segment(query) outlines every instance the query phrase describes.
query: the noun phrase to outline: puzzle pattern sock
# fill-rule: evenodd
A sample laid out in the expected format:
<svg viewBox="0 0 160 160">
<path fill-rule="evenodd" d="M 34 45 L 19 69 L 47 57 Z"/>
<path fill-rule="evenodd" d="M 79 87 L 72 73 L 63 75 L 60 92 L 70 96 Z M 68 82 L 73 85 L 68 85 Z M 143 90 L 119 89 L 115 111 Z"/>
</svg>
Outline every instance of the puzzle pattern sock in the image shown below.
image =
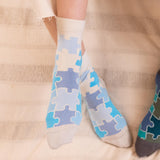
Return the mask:
<svg viewBox="0 0 160 160">
<path fill-rule="evenodd" d="M 140 157 L 148 156 L 155 152 L 156 150 L 160 149 L 160 69 L 156 76 L 156 89 L 154 99 L 152 104 L 147 114 L 144 118 L 141 124 L 140 124 L 137 138 L 135 147 L 138 155 Z"/>
<path fill-rule="evenodd" d="M 114 145 L 120 147 L 129 147 L 131 144 L 131 138 L 129 130 L 127 126 L 127 124 L 124 118 L 116 108 L 109 97 L 105 86 L 103 81 L 99 79 L 99 78 L 97 74 L 93 68 L 86 54 L 86 52 L 82 58 L 81 79 L 81 92 L 84 99 L 86 103 L 91 121 L 93 126 L 96 133 L 103 141 Z"/>
<path fill-rule="evenodd" d="M 81 97 L 80 88 L 79 84 L 80 80 L 79 74 L 81 66 L 82 61 L 81 50 L 81 38 L 84 26 L 84 21 L 74 20 L 62 18 L 57 17 L 56 22 L 57 22 L 58 40 L 58 45 L 57 49 L 56 54 L 55 66 L 53 74 L 53 81 L 52 85 L 51 96 L 49 105 L 46 118 L 47 132 L 47 138 L 49 146 L 54 149 L 58 147 L 63 144 L 71 142 L 74 135 L 76 131 L 78 125 L 80 124 L 82 116 L 81 113 Z"/>
</svg>

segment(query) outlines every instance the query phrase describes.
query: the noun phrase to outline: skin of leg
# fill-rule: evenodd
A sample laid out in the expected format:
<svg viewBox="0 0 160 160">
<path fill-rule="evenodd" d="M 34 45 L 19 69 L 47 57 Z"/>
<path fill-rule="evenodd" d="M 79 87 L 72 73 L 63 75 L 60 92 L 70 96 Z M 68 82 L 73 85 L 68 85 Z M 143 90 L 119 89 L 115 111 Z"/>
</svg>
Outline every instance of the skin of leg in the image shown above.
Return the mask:
<svg viewBox="0 0 160 160">
<path fill-rule="evenodd" d="M 87 6 L 88 2 L 88 0 L 57 0 L 57 15 L 60 17 L 73 19 L 80 20 L 84 20 L 86 15 Z"/>
<path fill-rule="evenodd" d="M 45 17 L 47 18 L 43 18 L 43 21 L 52 38 L 56 44 L 57 46 L 57 31 L 56 22 L 56 18 L 54 17 Z"/>
</svg>

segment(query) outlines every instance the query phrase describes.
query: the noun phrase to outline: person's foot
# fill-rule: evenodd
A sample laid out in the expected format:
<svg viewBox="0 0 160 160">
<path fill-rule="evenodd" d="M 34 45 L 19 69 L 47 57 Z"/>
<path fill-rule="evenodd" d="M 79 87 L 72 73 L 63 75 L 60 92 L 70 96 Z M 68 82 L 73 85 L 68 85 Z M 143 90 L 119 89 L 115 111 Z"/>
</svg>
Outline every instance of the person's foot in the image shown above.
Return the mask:
<svg viewBox="0 0 160 160">
<path fill-rule="evenodd" d="M 160 149 L 160 70 L 159 70 L 156 76 L 156 90 L 153 102 L 147 114 L 144 118 L 139 127 L 138 135 L 137 138 L 135 146 L 135 149 L 138 156 L 141 157 L 148 156 L 155 152 L 156 150 Z"/>
<path fill-rule="evenodd" d="M 98 75 L 97 74 L 94 70 L 86 54 L 86 52 L 82 58 L 81 79 L 81 92 L 84 100 L 85 100 L 89 114 L 92 124 L 96 133 L 103 141 L 119 147 L 127 147 L 131 146 L 132 142 L 132 138 L 125 119 L 116 108 L 109 97 L 107 92 L 106 87 L 103 81 L 99 79 Z"/>
<path fill-rule="evenodd" d="M 80 84 L 79 86 L 80 80 L 80 76 L 79 76 L 81 65 L 81 38 L 84 27 L 84 21 L 67 19 L 63 18 L 58 18 L 57 16 L 56 23 L 57 21 L 58 41 L 58 45 L 57 49 L 56 54 L 55 66 L 53 74 L 53 80 L 51 96 L 49 105 L 46 118 L 47 132 L 47 138 L 49 146 L 53 149 L 58 147 L 66 143 L 71 142 L 74 135 L 76 131 L 78 125 L 80 124 L 82 116 L 81 113 L 81 103 Z"/>
</svg>

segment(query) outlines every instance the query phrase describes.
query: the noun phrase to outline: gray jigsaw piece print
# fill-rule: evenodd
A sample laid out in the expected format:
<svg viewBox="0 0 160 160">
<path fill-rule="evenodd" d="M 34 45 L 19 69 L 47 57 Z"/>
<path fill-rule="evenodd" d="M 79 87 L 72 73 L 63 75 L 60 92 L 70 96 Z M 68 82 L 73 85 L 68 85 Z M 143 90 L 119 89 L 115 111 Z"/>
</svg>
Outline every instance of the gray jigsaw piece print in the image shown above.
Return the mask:
<svg viewBox="0 0 160 160">
<path fill-rule="evenodd" d="M 115 126 L 116 124 L 117 123 L 113 120 L 109 122 L 106 122 L 104 119 L 103 121 L 104 125 L 99 126 L 101 130 L 107 131 L 107 136 L 110 136 L 118 133 L 122 130 L 116 130 Z"/>
<path fill-rule="evenodd" d="M 63 49 L 67 49 L 70 55 L 71 54 L 77 54 L 77 51 L 80 47 L 81 46 L 78 42 L 78 38 L 76 37 L 70 37 L 70 39 L 69 40 L 64 38 L 63 34 L 62 36 L 61 34 L 59 37 L 59 44 L 61 45 L 58 45 L 58 51 L 60 51 L 60 53 Z"/>
<path fill-rule="evenodd" d="M 56 110 L 64 110 L 66 105 L 67 105 L 71 108 L 69 109 L 72 110 L 76 111 L 77 105 L 79 105 L 81 103 L 79 97 L 79 90 L 73 90 L 72 93 L 67 92 L 67 89 L 63 88 L 60 88 L 56 90 L 56 97 L 53 97 L 52 102 L 52 104 L 55 104 Z"/>
<path fill-rule="evenodd" d="M 102 92 L 98 95 L 98 98 L 103 98 L 104 102 L 104 103 L 109 102 L 109 98 L 106 88 L 100 87 L 100 91 Z"/>
<path fill-rule="evenodd" d="M 108 107 L 107 109 L 105 106 L 105 104 L 101 104 L 97 107 L 97 111 L 93 110 L 89 110 L 90 116 L 93 122 L 94 120 L 96 123 L 96 125 L 100 126 L 98 125 L 103 125 L 103 120 L 106 120 L 108 122 L 112 120 L 114 118 L 109 114 L 112 112 L 112 108 Z"/>
<path fill-rule="evenodd" d="M 73 89 L 77 89 L 79 88 L 78 77 L 79 79 L 79 74 L 73 71 L 73 68 L 69 68 L 68 71 L 57 71 L 57 72 L 56 76 L 61 77 L 61 81 L 57 82 L 56 81 L 57 88 L 67 88 L 68 92 L 72 92 Z"/>
<path fill-rule="evenodd" d="M 66 105 L 65 110 L 61 111 L 56 111 L 55 113 L 55 117 L 58 117 L 59 119 L 59 123 L 56 125 L 54 126 L 59 126 L 68 124 L 72 124 L 74 122 L 71 121 L 71 117 L 74 117 L 75 115 L 75 111 L 73 111 L 69 110 L 69 106 L 67 106 Z"/>
<path fill-rule="evenodd" d="M 100 93 L 100 92 L 98 89 L 97 91 L 91 94 L 88 92 L 86 94 L 86 99 L 89 109 L 95 109 L 93 110 L 97 111 L 98 104 L 99 105 L 103 103 L 103 99 L 101 98 L 102 99 L 97 99 L 97 97 Z"/>
</svg>

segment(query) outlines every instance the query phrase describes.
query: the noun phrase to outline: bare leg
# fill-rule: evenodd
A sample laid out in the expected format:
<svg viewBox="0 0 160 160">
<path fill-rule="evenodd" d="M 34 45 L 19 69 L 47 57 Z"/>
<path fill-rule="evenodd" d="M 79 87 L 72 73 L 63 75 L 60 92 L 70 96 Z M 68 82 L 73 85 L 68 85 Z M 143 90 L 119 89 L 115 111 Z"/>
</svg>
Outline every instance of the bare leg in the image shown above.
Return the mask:
<svg viewBox="0 0 160 160">
<path fill-rule="evenodd" d="M 57 13 L 59 17 L 68 18 L 72 19 L 83 20 L 85 19 L 87 6 L 88 0 L 57 0 L 57 11 L 58 11 Z"/>
<path fill-rule="evenodd" d="M 48 17 L 50 18 L 46 17 L 48 18 L 43 18 L 44 23 L 50 34 L 57 46 L 57 32 L 56 21 L 55 17 Z"/>
</svg>

